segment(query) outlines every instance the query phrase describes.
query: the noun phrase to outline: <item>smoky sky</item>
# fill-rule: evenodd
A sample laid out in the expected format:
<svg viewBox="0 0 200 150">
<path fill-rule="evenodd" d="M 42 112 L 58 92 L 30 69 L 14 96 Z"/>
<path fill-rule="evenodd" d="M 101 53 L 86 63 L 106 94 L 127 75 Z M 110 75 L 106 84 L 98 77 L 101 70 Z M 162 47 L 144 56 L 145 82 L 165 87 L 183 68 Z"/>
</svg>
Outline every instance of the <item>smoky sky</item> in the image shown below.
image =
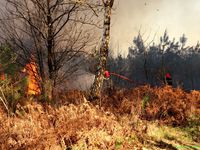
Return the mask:
<svg viewBox="0 0 200 150">
<path fill-rule="evenodd" d="M 181 35 L 185 34 L 188 39 L 187 45 L 195 45 L 200 39 L 200 0 L 115 0 L 114 6 L 114 10 L 112 14 L 111 39 L 111 47 L 115 53 L 121 53 L 127 55 L 128 47 L 132 45 L 133 38 L 137 35 L 139 30 L 143 33 L 144 39 L 148 39 L 146 43 L 147 43 L 153 39 L 158 42 L 160 36 L 164 33 L 166 28 L 171 40 L 174 36 L 178 40 Z M 5 7 L 5 0 L 0 0 L 0 8 Z"/>
<path fill-rule="evenodd" d="M 136 36 L 139 30 L 143 35 L 144 39 L 147 38 L 147 43 L 153 39 L 155 39 L 155 43 L 164 32 L 166 28 L 171 39 L 174 37 L 177 41 L 183 33 L 188 38 L 187 45 L 192 45 L 196 44 L 199 39 L 200 41 L 200 0 L 115 0 L 115 9 L 112 15 L 111 42 L 111 46 L 115 53 L 119 52 L 123 54 L 127 54 L 128 47 L 132 45 L 133 37 Z"/>
</svg>

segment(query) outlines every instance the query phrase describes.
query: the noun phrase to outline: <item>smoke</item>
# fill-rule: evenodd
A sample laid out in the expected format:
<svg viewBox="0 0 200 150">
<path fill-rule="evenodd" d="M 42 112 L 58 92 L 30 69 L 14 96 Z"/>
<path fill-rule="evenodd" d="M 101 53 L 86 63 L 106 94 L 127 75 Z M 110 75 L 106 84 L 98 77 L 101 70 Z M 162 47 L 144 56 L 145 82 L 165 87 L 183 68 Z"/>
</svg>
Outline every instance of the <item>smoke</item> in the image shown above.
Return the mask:
<svg viewBox="0 0 200 150">
<path fill-rule="evenodd" d="M 185 0 L 116 0 L 115 5 L 115 10 L 113 14 L 112 22 L 111 39 L 111 45 L 112 49 L 118 49 L 118 47 L 124 51 L 126 51 L 122 53 L 127 53 L 128 48 L 132 43 L 133 37 L 136 36 L 139 30 L 144 34 L 144 37 L 148 37 L 150 34 L 149 41 L 153 39 L 153 35 L 156 33 L 155 43 L 159 38 L 163 34 L 165 29 L 167 29 L 171 39 L 175 37 L 177 41 L 181 35 L 185 33 L 188 40 L 188 45 L 192 45 L 196 43 L 200 38 L 200 30 L 199 26 L 200 22 L 200 0 L 189 0 L 191 1 Z"/>
</svg>

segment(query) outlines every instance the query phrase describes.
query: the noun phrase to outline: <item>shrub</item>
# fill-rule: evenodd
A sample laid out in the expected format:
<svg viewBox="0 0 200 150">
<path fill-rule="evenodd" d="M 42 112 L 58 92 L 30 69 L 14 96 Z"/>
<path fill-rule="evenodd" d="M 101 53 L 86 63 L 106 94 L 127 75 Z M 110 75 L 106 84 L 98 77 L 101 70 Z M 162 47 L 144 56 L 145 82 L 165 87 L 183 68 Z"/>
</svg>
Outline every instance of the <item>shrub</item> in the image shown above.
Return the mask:
<svg viewBox="0 0 200 150">
<path fill-rule="evenodd" d="M 7 105 L 8 111 L 15 112 L 17 104 L 22 100 L 25 95 L 26 91 L 27 79 L 20 71 L 22 68 L 21 69 L 17 63 L 16 64 L 17 56 L 13 51 L 9 45 L 10 44 L 2 44 L 0 47 L 0 71 L 1 75 L 0 86 L 1 91 L 0 94 L 2 101 L 4 101 L 4 105 Z"/>
</svg>

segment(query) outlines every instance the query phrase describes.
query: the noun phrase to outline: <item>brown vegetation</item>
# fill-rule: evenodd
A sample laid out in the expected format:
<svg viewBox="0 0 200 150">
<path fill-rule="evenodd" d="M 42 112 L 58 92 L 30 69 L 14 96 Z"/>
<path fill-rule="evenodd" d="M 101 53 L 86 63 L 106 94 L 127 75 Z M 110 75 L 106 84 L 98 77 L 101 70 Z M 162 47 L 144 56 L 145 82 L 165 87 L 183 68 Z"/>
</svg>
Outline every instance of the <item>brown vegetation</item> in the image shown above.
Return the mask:
<svg viewBox="0 0 200 150">
<path fill-rule="evenodd" d="M 141 118 L 147 120 L 158 120 L 163 123 L 173 125 L 180 125 L 186 122 L 188 117 L 192 114 L 199 114 L 200 102 L 200 91 L 193 91 L 188 93 L 183 90 L 179 88 L 171 88 L 170 86 L 166 86 L 162 88 L 152 88 L 148 85 L 142 86 L 131 90 L 119 90 L 113 91 L 108 95 L 103 98 L 102 104 L 105 108 L 112 109 L 113 112 L 117 114 L 122 114 L 126 113 L 130 114 L 132 113 L 136 114 Z"/>
<path fill-rule="evenodd" d="M 180 89 L 174 89 L 168 86 L 161 88 L 151 88 L 148 86 L 143 86 L 130 90 L 118 90 L 110 92 L 110 95 L 105 95 L 101 100 L 100 106 L 95 104 L 96 102 L 91 103 L 86 101 L 83 92 L 77 91 L 71 91 L 61 96 L 61 94 L 59 103 L 53 105 L 41 104 L 34 102 L 30 102 L 24 106 L 18 105 L 16 113 L 9 117 L 7 115 L 3 108 L 0 109 L 0 149 L 64 149 L 69 148 L 88 149 L 140 149 L 149 145 L 151 147 L 162 144 L 163 147 L 163 140 L 153 144 L 150 142 L 151 138 L 145 134 L 150 131 L 151 126 L 148 127 L 148 120 L 157 120 L 159 124 L 181 125 L 185 124 L 191 115 L 200 115 L 200 92 L 194 91 L 187 93 Z M 174 148 L 170 145 L 165 145 L 166 149 Z"/>
</svg>

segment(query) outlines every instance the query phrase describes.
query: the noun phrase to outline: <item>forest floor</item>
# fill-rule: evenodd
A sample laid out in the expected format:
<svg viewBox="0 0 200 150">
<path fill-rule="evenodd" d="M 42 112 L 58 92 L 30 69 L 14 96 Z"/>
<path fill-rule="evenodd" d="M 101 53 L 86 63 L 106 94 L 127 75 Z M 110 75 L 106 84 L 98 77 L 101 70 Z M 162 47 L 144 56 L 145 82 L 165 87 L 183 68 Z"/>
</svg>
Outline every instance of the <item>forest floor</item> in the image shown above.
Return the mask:
<svg viewBox="0 0 200 150">
<path fill-rule="evenodd" d="M 31 150 L 35 149 L 40 150 L 99 150 L 158 150 L 162 149 L 171 150 L 196 150 L 200 149 L 200 92 L 196 91 L 186 92 L 178 88 L 175 89 L 168 86 L 159 88 L 151 87 L 147 85 L 127 90 L 123 89 L 110 91 L 104 94 L 100 101 L 88 102 L 84 92 L 78 91 L 70 91 L 66 93 L 59 94 L 58 101 L 54 104 L 44 104 L 37 102 L 33 99 L 28 101 L 22 105 L 18 105 L 15 114 L 8 115 L 2 106 L 0 109 L 0 149 L 5 150 Z"/>
</svg>

